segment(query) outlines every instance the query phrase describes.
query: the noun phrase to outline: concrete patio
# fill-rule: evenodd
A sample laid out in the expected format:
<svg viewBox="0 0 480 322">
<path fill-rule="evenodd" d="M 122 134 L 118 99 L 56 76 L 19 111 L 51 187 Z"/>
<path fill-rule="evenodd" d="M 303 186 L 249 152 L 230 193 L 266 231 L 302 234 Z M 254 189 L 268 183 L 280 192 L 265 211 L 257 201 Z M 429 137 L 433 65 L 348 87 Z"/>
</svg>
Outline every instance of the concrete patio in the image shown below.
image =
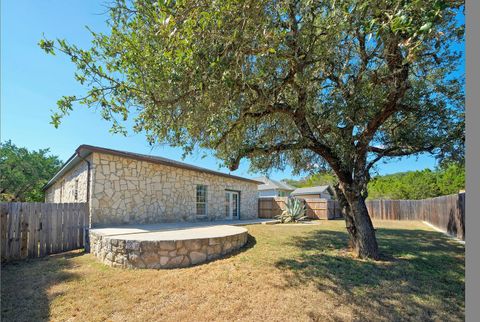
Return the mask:
<svg viewBox="0 0 480 322">
<path fill-rule="evenodd" d="M 142 225 L 130 225 L 90 229 L 89 235 L 90 239 L 91 251 L 100 261 L 109 266 L 125 268 L 176 268 L 199 264 L 209 260 L 217 259 L 243 247 L 248 241 L 248 230 L 243 226 L 257 224 L 272 224 L 279 221 L 268 219 L 249 220 L 201 222 L 187 223 L 169 223 Z"/>
<path fill-rule="evenodd" d="M 218 227 L 213 231 L 219 231 L 226 226 L 243 226 L 257 224 L 274 224 L 280 221 L 273 219 L 258 219 L 244 220 L 223 220 L 203 222 L 184 222 L 174 223 L 142 224 L 112 226 L 92 228 L 90 231 L 105 236 L 129 235 L 132 234 L 141 234 L 157 232 L 176 231 L 186 230 L 191 231 L 193 229 L 205 227 Z M 187 233 L 185 232 L 181 234 Z"/>
</svg>

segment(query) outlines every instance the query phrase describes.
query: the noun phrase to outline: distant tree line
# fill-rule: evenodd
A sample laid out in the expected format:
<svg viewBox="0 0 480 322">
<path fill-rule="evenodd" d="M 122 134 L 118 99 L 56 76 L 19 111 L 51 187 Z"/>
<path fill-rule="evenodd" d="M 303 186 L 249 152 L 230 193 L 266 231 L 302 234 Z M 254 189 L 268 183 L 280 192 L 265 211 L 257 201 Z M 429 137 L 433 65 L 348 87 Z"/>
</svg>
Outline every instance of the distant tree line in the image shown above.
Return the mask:
<svg viewBox="0 0 480 322">
<path fill-rule="evenodd" d="M 370 182 L 368 186 L 370 199 L 422 199 L 457 193 L 461 190 L 465 188 L 465 166 L 453 163 L 434 170 L 427 169 L 420 171 L 412 171 L 376 177 Z"/>
<path fill-rule="evenodd" d="M 322 171 L 322 172 L 310 175 L 303 178 L 299 180 L 288 179 L 281 180 L 292 186 L 297 188 L 308 187 L 327 185 L 334 186 L 337 182 L 335 175 L 331 172 L 326 171 Z"/>
<path fill-rule="evenodd" d="M 42 188 L 47 182 L 58 170 L 62 163 L 57 156 L 49 155 L 49 149 L 40 149 L 37 151 L 30 151 L 25 148 L 18 147 L 10 141 L 0 143 L 0 202 L 40 202 L 44 201 L 44 193 Z"/>
<path fill-rule="evenodd" d="M 456 162 L 442 165 L 435 170 L 427 169 L 419 171 L 411 171 L 373 177 L 368 186 L 368 199 L 409 199 L 413 200 L 422 199 L 457 193 L 461 190 L 465 188 L 465 165 Z M 300 180 L 285 179 L 284 181 L 295 187 L 308 187 L 322 185 L 329 185 L 334 186 L 337 182 L 334 175 L 329 172 L 322 172 L 316 174 L 310 175 Z"/>
</svg>

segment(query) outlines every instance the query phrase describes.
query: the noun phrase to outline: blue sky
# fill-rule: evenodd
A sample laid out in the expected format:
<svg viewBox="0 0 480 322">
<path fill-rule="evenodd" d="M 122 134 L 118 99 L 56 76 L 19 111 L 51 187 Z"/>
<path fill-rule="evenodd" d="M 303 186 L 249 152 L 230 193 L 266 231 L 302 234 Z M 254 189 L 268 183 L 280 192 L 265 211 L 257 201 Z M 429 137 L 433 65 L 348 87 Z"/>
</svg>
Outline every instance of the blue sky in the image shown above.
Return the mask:
<svg viewBox="0 0 480 322">
<path fill-rule="evenodd" d="M 78 0 L 61 1 L 57 0 L 29 1 L 1 1 L 1 141 L 11 139 L 14 144 L 31 149 L 50 148 L 51 152 L 65 160 L 73 153 L 76 147 L 82 144 L 89 144 L 141 153 L 158 155 L 181 161 L 182 150 L 164 146 L 150 147 L 142 134 L 132 135 L 125 137 L 108 133 L 110 125 L 101 119 L 99 114 L 82 106 L 65 118 L 57 130 L 50 123 L 51 110 L 56 107 L 56 101 L 63 95 L 81 94 L 85 90 L 73 79 L 74 67 L 66 57 L 46 55 L 37 45 L 43 34 L 48 38 L 64 38 L 83 47 L 88 47 L 91 38 L 85 26 L 89 26 L 96 31 L 105 31 L 106 9 L 101 5 L 102 1 Z M 431 156 L 405 158 L 379 165 L 379 173 L 383 174 L 434 167 L 436 163 Z M 220 161 L 212 157 L 200 158 L 202 153 L 198 152 L 182 161 L 224 172 L 228 172 L 227 168 L 220 168 Z M 252 178 L 258 174 L 248 173 L 248 161 L 244 160 L 237 171 L 231 173 Z M 293 177 L 289 168 L 285 171 L 272 171 L 270 177 L 278 179 Z"/>
</svg>

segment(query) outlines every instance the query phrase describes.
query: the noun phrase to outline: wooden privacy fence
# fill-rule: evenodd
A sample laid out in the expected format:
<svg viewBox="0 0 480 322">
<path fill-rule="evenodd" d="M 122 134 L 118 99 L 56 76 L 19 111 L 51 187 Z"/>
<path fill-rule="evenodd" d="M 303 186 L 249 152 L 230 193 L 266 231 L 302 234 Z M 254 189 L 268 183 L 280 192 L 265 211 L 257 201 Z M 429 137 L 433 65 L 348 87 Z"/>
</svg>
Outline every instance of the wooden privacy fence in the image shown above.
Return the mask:
<svg viewBox="0 0 480 322">
<path fill-rule="evenodd" d="M 86 203 L 0 203 L 1 233 L 1 257 L 3 261 L 42 257 L 47 255 L 85 247 L 84 246 L 84 230 L 88 225 L 88 209 Z"/>
<path fill-rule="evenodd" d="M 366 202 L 367 207 L 371 218 L 374 219 L 399 220 L 420 220 L 425 221 L 453 236 L 458 238 L 464 240 L 465 236 L 465 193 L 444 196 L 420 200 L 370 200 Z"/>
<path fill-rule="evenodd" d="M 445 232 L 460 239 L 464 240 L 465 236 L 465 193 L 444 196 L 420 200 L 368 200 L 366 204 L 371 218 L 385 220 L 420 220 L 425 221 Z M 337 201 L 333 200 L 319 199 L 304 199 L 306 204 L 307 212 L 307 217 L 313 219 L 332 219 L 343 217 L 342 211 Z M 278 198 L 259 198 L 258 203 L 258 214 L 259 218 L 274 218 L 282 213 L 285 208 L 287 197 Z"/>
<path fill-rule="evenodd" d="M 341 212 L 340 208 L 335 201 L 331 200 L 315 198 L 303 199 L 306 206 L 306 214 L 309 219 L 332 219 L 341 217 Z M 286 202 L 288 198 L 284 197 L 278 197 L 274 198 L 258 198 L 258 214 L 259 218 L 274 218 L 282 213 L 285 208 Z"/>
</svg>

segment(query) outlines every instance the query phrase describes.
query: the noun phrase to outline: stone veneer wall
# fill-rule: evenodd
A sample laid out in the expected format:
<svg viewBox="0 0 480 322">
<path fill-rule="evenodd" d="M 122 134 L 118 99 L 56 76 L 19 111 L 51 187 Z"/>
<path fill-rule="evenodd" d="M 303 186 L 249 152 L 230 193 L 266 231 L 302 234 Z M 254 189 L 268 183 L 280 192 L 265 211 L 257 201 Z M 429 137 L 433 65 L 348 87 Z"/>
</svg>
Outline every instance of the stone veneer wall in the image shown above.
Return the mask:
<svg viewBox="0 0 480 322">
<path fill-rule="evenodd" d="M 186 221 L 194 221 L 199 219 L 196 215 L 196 185 L 207 185 L 207 217 L 201 220 L 217 220 L 226 218 L 225 209 L 225 189 L 240 191 L 240 219 L 247 219 L 257 218 L 257 184 L 241 180 L 185 169 L 101 153 L 93 153 L 93 167 L 91 209 L 91 217 L 92 225 L 131 224 Z"/>
<path fill-rule="evenodd" d="M 87 201 L 87 183 L 88 167 L 86 161 L 82 161 L 70 170 L 61 178 L 46 190 L 45 197 L 45 201 L 51 203 L 62 203 L 85 202 Z M 75 201 L 75 181 L 78 180 L 78 199 Z M 85 158 L 90 162 L 92 162 L 92 156 Z"/>
<path fill-rule="evenodd" d="M 245 245 L 248 239 L 248 232 L 245 228 L 243 232 L 230 236 L 189 240 L 167 240 L 163 241 L 141 240 L 143 241 L 133 240 L 117 239 L 114 237 L 107 237 L 90 232 L 90 239 L 91 251 L 99 260 L 105 264 L 113 267 L 130 268 L 154 268 L 152 269 L 186 267 L 222 257 L 227 254 L 239 249 Z"/>
</svg>

